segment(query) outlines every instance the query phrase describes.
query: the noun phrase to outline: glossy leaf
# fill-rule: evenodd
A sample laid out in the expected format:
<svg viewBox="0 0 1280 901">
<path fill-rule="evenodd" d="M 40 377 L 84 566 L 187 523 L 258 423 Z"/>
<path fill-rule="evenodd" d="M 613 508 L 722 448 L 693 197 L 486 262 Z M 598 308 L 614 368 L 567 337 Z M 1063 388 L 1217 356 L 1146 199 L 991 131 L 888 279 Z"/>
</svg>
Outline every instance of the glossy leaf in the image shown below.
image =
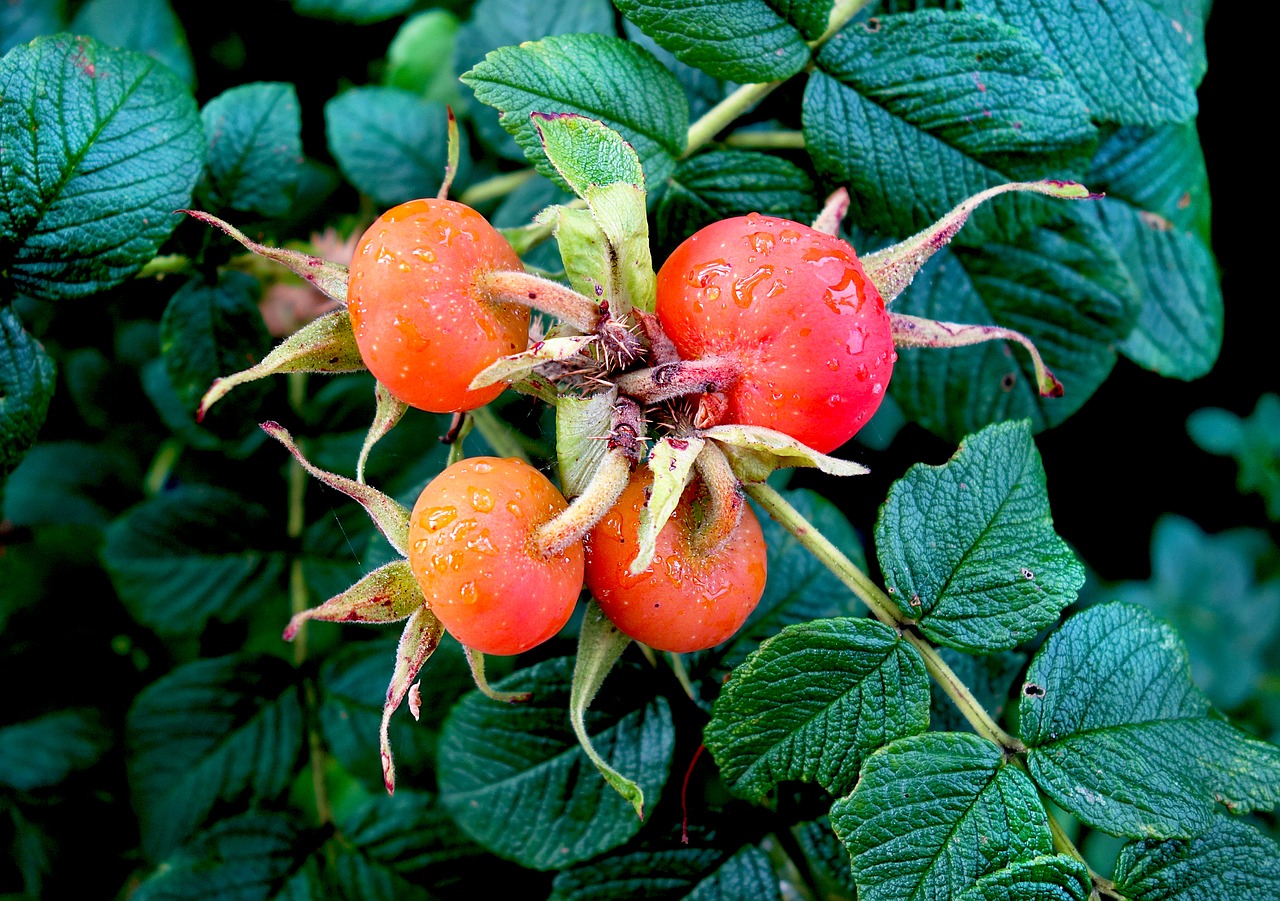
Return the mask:
<svg viewBox="0 0 1280 901">
<path fill-rule="evenodd" d="M 255 82 L 230 88 L 209 101 L 201 111 L 208 146 L 206 177 L 211 205 L 273 217 L 283 216 L 292 206 L 302 174 L 301 112 L 296 90 L 292 84 L 280 82 Z"/>
<path fill-rule="evenodd" d="M 0 480 L 11 472 L 34 442 L 47 414 L 56 387 L 56 366 L 40 343 L 27 332 L 11 308 L 0 308 Z"/>
<path fill-rule="evenodd" d="M 359 190 L 384 207 L 421 197 L 435 196 L 445 176 L 448 116 L 444 105 L 396 88 L 380 87 L 361 87 L 349 90 L 328 101 L 325 106 L 326 134 L 329 148 L 346 178 Z"/>
<path fill-rule="evenodd" d="M 1133 841 L 1123 847 L 1116 865 L 1114 880 L 1118 890 L 1133 901 L 1216 901 L 1220 899 L 1263 899 L 1280 897 L 1280 846 L 1256 827 L 1227 816 L 1218 816 L 1208 831 L 1192 840 L 1156 841 Z"/>
</svg>

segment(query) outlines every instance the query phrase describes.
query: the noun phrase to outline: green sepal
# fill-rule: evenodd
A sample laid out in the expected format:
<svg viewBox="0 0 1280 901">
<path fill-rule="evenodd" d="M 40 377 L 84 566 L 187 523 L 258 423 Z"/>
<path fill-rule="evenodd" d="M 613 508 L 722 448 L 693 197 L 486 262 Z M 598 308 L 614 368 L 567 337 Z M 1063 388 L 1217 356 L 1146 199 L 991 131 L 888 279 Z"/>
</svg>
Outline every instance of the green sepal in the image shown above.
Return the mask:
<svg viewBox="0 0 1280 901">
<path fill-rule="evenodd" d="M 777 469 L 790 467 L 814 467 L 830 475 L 843 476 L 865 475 L 870 471 L 860 464 L 827 455 L 816 451 L 794 438 L 781 432 L 763 427 L 733 424 L 715 426 L 702 432 L 704 437 L 715 441 L 728 457 L 736 473 L 742 481 L 762 482 Z"/>
<path fill-rule="evenodd" d="M 637 541 L 638 545 L 636 557 L 630 565 L 630 571 L 634 576 L 643 573 L 653 560 L 657 537 L 676 510 L 682 494 L 692 478 L 694 464 L 706 441 L 697 436 L 679 437 L 667 436 L 654 445 L 648 459 L 648 466 L 654 477 L 647 501 L 639 516 Z"/>
<path fill-rule="evenodd" d="M 388 623 L 406 619 L 425 602 L 407 560 L 394 560 L 367 574 L 347 590 L 331 598 L 320 605 L 297 613 L 290 620 L 283 634 L 284 641 L 293 640 L 303 623 L 309 619 L 331 622 Z"/>
<path fill-rule="evenodd" d="M 415 692 L 418 673 L 438 646 L 444 634 L 444 627 L 427 606 L 423 605 L 414 610 L 405 626 L 397 648 L 395 665 L 388 689 L 380 726 L 380 752 L 385 786 L 389 794 L 395 791 L 395 772 L 389 734 L 391 716 L 404 700 L 408 696 L 411 713 L 416 721 L 419 714 L 419 701 Z"/>
</svg>

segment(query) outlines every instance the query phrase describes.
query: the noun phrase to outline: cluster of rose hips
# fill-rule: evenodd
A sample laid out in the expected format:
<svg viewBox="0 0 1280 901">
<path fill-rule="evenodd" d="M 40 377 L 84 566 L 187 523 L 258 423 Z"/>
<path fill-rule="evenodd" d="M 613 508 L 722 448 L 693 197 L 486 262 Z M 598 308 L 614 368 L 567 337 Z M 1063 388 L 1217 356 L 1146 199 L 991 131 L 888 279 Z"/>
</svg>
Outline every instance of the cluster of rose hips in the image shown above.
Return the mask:
<svg viewBox="0 0 1280 901">
<path fill-rule="evenodd" d="M 673 514 L 659 532 L 647 566 L 636 572 L 640 524 L 653 477 L 641 461 L 640 423 L 653 422 L 677 443 L 721 422 L 766 427 L 826 453 L 848 440 L 879 406 L 896 357 L 885 303 L 847 242 L 799 223 L 755 214 L 718 222 L 688 238 L 658 272 L 655 315 L 633 310 L 632 321 L 616 321 L 594 301 L 526 272 L 508 242 L 476 211 L 452 200 L 432 198 L 405 203 L 385 213 L 364 233 L 350 270 L 347 308 L 363 362 L 391 394 L 410 406 L 438 413 L 460 413 L 490 402 L 505 388 L 503 381 L 476 388 L 477 377 L 501 359 L 527 351 L 532 307 L 561 314 L 584 338 L 577 361 L 561 363 L 551 377 L 618 392 L 614 428 L 605 437 L 624 471 L 579 514 L 566 518 L 567 502 L 547 477 L 519 459 L 471 458 L 456 462 L 426 486 L 411 513 L 408 543 L 409 564 L 432 612 L 465 647 L 500 656 L 522 652 L 555 635 L 569 619 L 584 583 L 606 614 L 625 634 L 656 649 L 681 652 L 710 648 L 736 633 L 760 599 L 765 585 L 766 551 L 761 530 L 720 450 L 705 447 Z"/>
</svg>

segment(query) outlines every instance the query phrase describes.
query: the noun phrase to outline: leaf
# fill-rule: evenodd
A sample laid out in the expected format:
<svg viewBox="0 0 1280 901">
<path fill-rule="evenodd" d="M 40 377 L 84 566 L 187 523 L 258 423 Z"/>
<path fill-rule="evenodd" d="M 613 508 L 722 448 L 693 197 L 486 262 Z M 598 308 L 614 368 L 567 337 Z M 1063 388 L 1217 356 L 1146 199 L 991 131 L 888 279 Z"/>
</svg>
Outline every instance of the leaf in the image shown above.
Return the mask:
<svg viewBox="0 0 1280 901">
<path fill-rule="evenodd" d="M 143 54 L 109 49 L 89 38 L 58 35 L 15 48 L 0 63 L 0 176 L 0 268 L 6 269 L 17 290 L 44 299 L 85 297 L 122 283 L 150 259 L 180 221 L 172 212 L 188 204 L 203 161 L 204 140 L 192 95 L 168 69 Z"/>
<path fill-rule="evenodd" d="M 1066 855 L 1056 855 L 1015 862 L 1000 870 L 984 875 L 971 886 L 955 896 L 958 901 L 1086 901 L 1094 897 L 1092 880 L 1084 863 Z"/>
<path fill-rule="evenodd" d="M 284 554 L 269 549 L 272 524 L 264 509 L 225 489 L 192 483 L 161 494 L 131 509 L 107 529 L 102 554 L 103 562 L 123 603 L 137 621 L 163 635 L 193 635 L 201 632 L 210 618 L 229 623 L 256 606 L 276 600 L 283 604 L 281 584 L 285 569 Z"/>
<path fill-rule="evenodd" d="M 655 211 L 659 241 L 672 246 L 703 227 L 719 220 L 755 212 L 809 223 L 817 212 L 816 190 L 810 175 L 790 161 L 770 154 L 741 150 L 715 150 L 681 160 L 668 180 Z"/>
<path fill-rule="evenodd" d="M 938 467 L 917 464 L 892 486 L 876 524 L 876 548 L 888 591 L 903 614 L 919 623 L 921 631 L 934 642 L 974 654 L 1012 648 L 1054 623 L 1084 584 L 1084 567 L 1054 530 L 1046 490 L 1044 470 L 1026 421 L 992 425 L 966 439 L 949 462 Z"/>
<path fill-rule="evenodd" d="M 1261 689 L 1268 669 L 1264 654 L 1280 630 L 1280 578 L 1262 579 L 1263 559 L 1274 547 L 1265 531 L 1240 528 L 1209 536 L 1188 519 L 1166 513 L 1156 521 L 1151 540 L 1151 579 L 1146 582 L 1128 582 L 1112 587 L 1108 598 L 1144 605 L 1176 629 L 1188 647 L 1192 679 L 1216 706 L 1228 711 L 1239 707 Z"/>
<path fill-rule="evenodd" d="M 571 498 L 583 493 L 606 452 L 606 442 L 598 439 L 609 432 L 614 404 L 617 399 L 616 390 L 610 389 L 586 398 L 562 396 L 556 407 L 556 447 L 562 488 L 566 497 Z"/>
<path fill-rule="evenodd" d="M 642 825 L 630 806 L 589 764 L 566 719 L 572 659 L 561 658 L 542 662 L 498 682 L 500 690 L 534 692 L 531 702 L 503 706 L 474 691 L 456 705 L 445 724 L 438 752 L 442 800 L 462 830 L 493 852 L 533 869 L 558 869 L 626 843 Z M 606 702 L 588 712 L 586 726 L 591 742 L 613 769 L 633 775 L 647 796 L 658 797 L 668 775 L 675 738 L 668 704 L 625 670 L 617 672 Z"/>
<path fill-rule="evenodd" d="M 284 640 L 293 640 L 302 624 L 308 620 L 381 624 L 402 621 L 410 616 L 423 605 L 423 596 L 407 560 L 397 559 L 363 575 L 357 583 L 318 606 L 301 611 L 292 616 L 283 634 Z"/>
<path fill-rule="evenodd" d="M 1210 453 L 1234 457 L 1238 466 L 1237 487 L 1241 493 L 1256 492 L 1262 496 L 1271 520 L 1280 520 L 1280 395 L 1269 393 L 1260 396 L 1252 413 L 1247 417 L 1240 417 L 1222 408 L 1206 408 L 1192 412 L 1186 426 L 1193 442 Z"/>
<path fill-rule="evenodd" d="M 164 64 L 188 86 L 195 86 L 195 72 L 191 53 L 181 22 L 175 14 L 168 0 L 89 0 L 78 11 L 66 30 L 79 35 L 86 35 L 112 47 L 144 53 Z"/>
<path fill-rule="evenodd" d="M 217 901 L 234 898 L 238 901 L 268 901 L 274 899 L 310 897 L 305 888 L 312 878 L 304 869 L 315 840 L 287 815 L 275 813 L 249 813 L 219 821 L 163 861 L 154 873 L 139 884 L 129 896 L 136 901 Z"/>
<path fill-rule="evenodd" d="M 815 876 L 819 888 L 830 887 L 824 897 L 854 898 L 856 890 L 848 852 L 834 833 L 829 818 L 825 815 L 817 819 L 799 823 L 791 827 L 791 832 L 804 855 L 804 862 L 808 864 Z"/>
<path fill-rule="evenodd" d="M 10 473 L 34 443 L 47 414 L 56 386 L 56 366 L 40 343 L 27 332 L 11 307 L 0 308 L 0 481 Z"/>
<path fill-rule="evenodd" d="M 733 793 L 758 802 L 782 780 L 816 781 L 834 795 L 844 795 L 854 787 L 863 756 L 895 739 L 923 731 L 928 727 L 929 691 L 924 665 L 917 652 L 885 625 L 863 617 L 820 620 L 789 626 L 735 668 L 715 704 L 703 738 Z"/>
<path fill-rule="evenodd" d="M 1006 867 L 1054 853 L 1047 817 L 1033 784 L 1017 767 L 1006 764 L 997 745 L 971 734 L 925 733 L 896 741 L 867 758 L 856 790 L 832 805 L 831 818 L 834 829 L 849 850 L 860 901 L 915 901 L 919 899 L 956 897 L 975 882 Z"/>
<path fill-rule="evenodd" d="M 183 664 L 139 693 L 129 712 L 126 727 L 130 786 L 141 829 L 143 851 L 154 861 L 166 856 L 195 831 L 218 801 L 258 802 L 275 798 L 287 789 L 294 777 L 304 738 L 303 714 L 292 669 L 280 659 L 227 656 Z"/>
<path fill-rule="evenodd" d="M 768 428 L 746 425 L 719 425 L 703 431 L 704 437 L 715 440 L 735 465 L 735 471 L 743 480 L 762 481 L 777 468 L 792 467 L 813 467 L 831 475 L 844 476 L 866 475 L 870 470 L 860 464 L 818 452 L 791 436 Z"/>
<path fill-rule="evenodd" d="M 1010 691 L 1016 677 L 1020 675 L 1027 661 L 1027 655 L 1019 652 L 1004 651 L 974 657 L 948 648 L 940 648 L 939 653 L 943 661 L 974 696 L 978 702 L 996 721 L 1000 721 L 1009 702 Z M 931 683 L 931 704 L 930 727 L 933 731 L 952 732 L 974 731 L 973 725 L 966 720 L 953 701 L 940 690 L 934 691 Z"/>
<path fill-rule="evenodd" d="M 206 176 L 210 203 L 215 206 L 277 218 L 288 213 L 296 196 L 302 173 L 301 112 L 296 90 L 292 84 L 281 82 L 253 82 L 228 89 L 209 101 L 201 111 L 208 146 Z"/>
<path fill-rule="evenodd" d="M 1084 822 L 1114 835 L 1154 839 L 1194 837 L 1211 827 L 1219 804 L 1238 812 L 1272 808 L 1280 797 L 1280 749 L 1246 735 L 1212 713 L 1207 699 L 1191 683 L 1186 651 L 1175 632 L 1142 608 L 1117 602 L 1093 607 L 1072 617 L 1046 641 L 1031 663 L 1023 686 L 1019 714 L 1022 740 L 1030 747 L 1028 761 L 1035 783 L 1058 804 Z"/>
<path fill-rule="evenodd" d="M 398 29 L 387 50 L 387 68 L 382 80 L 388 86 L 410 91 L 437 102 L 456 103 L 459 97 L 454 60 L 454 47 L 460 24 L 455 16 L 446 10 L 435 9 L 417 13 L 409 17 Z"/>
<path fill-rule="evenodd" d="M 531 119 L 547 158 L 565 184 L 578 196 L 587 200 L 590 189 L 621 183 L 644 187 L 644 174 L 635 151 L 622 136 L 598 120 L 572 113 L 552 114 L 533 112 Z"/>
<path fill-rule="evenodd" d="M 547 362 L 567 360 L 585 351 L 595 340 L 594 336 L 578 335 L 557 338 L 553 337 L 537 342 L 525 351 L 498 359 L 475 376 L 469 387 L 476 389 L 504 381 L 511 381 L 517 377 L 525 375 Z"/>
<path fill-rule="evenodd" d="M 943 321 L 995 325 L 1020 331 L 1038 347 L 1047 366 L 1065 386 L 1063 397 L 1040 397 L 1030 356 L 1004 342 L 989 342 L 964 348 L 903 348 L 900 353 L 889 389 L 908 417 L 953 442 L 996 421 L 1030 418 L 1034 432 L 1058 425 L 1080 408 L 1107 377 L 1115 363 L 1115 344 L 1129 333 L 1138 311 L 1136 290 L 1109 239 L 1094 222 L 1074 214 L 1064 225 L 1036 229 L 1011 244 L 990 243 L 979 251 L 953 246 L 940 252 L 924 268 L 895 304 L 897 312 Z"/>
<path fill-rule="evenodd" d="M 448 115 L 444 105 L 396 88 L 372 86 L 352 88 L 325 103 L 325 121 L 328 146 L 344 176 L 361 192 L 384 208 L 415 198 L 435 196 L 445 176 Z"/>
<path fill-rule="evenodd" d="M 778 878 L 773 872 L 767 856 L 757 847 L 746 845 L 733 855 L 705 844 L 690 847 L 666 846 L 610 856 L 557 874 L 549 901 L 607 901 L 618 898 L 687 899 L 691 901 L 750 901 L 780 898 Z"/>
<path fill-rule="evenodd" d="M 1210 220 L 1211 204 L 1207 170 L 1198 131 L 1194 123 L 1151 128 L 1124 127 L 1113 130 L 1101 144 L 1091 163 L 1085 182 L 1093 189 L 1136 210 L 1154 214 L 1174 225 L 1178 230 L 1192 232 L 1206 244 L 1211 242 Z"/>
<path fill-rule="evenodd" d="M 1218 816 L 1207 832 L 1192 840 L 1130 842 L 1121 849 L 1114 876 L 1116 888 L 1132 901 L 1216 901 L 1220 899 L 1261 899 L 1280 897 L 1280 849 L 1274 841 L 1253 826 L 1230 817 Z"/>
<path fill-rule="evenodd" d="M 299 15 L 339 22 L 349 22 L 357 24 L 367 24 L 388 19 L 408 11 L 415 5 L 413 0 L 291 0 L 292 7 Z"/>
<path fill-rule="evenodd" d="M 861 225 L 899 238 L 918 233 L 972 195 L 1004 183 L 1047 177 L 1072 178 L 1080 174 L 1097 139 L 1077 90 L 1036 44 L 1015 29 L 971 12 L 922 11 L 878 17 L 875 30 L 854 24 L 825 45 L 805 91 L 802 114 L 806 144 L 819 170 L 834 183 L 847 187 L 852 199 L 851 216 Z M 977 210 L 957 241 L 976 246 L 1012 238 L 1036 224 L 1059 215 L 1061 207 L 1039 197 L 1018 194 L 1001 197 Z"/>
<path fill-rule="evenodd" d="M 558 181 L 558 175 L 548 161 L 529 116 L 533 113 L 576 113 L 596 119 L 621 134 L 638 153 L 647 181 L 660 184 L 673 170 L 676 158 L 684 151 L 688 121 L 688 104 L 675 77 L 645 50 L 620 39 L 596 34 L 576 34 L 550 37 L 495 51 L 461 77 L 480 101 L 500 110 L 503 127 L 512 134 L 530 161 L 546 176 Z M 645 91 L 634 90 L 635 84 L 644 84 Z"/>
<path fill-rule="evenodd" d="M 1079 4 L 1066 0 L 967 0 L 965 9 L 993 16 L 1017 28 L 1036 40 L 1054 62 L 1061 66 L 1081 95 L 1086 98 L 1093 119 L 1128 125 L 1145 125 L 1189 121 L 1198 109 L 1194 88 L 1198 78 L 1194 78 L 1187 62 L 1188 26 L 1175 24 L 1159 7 L 1163 0 L 1109 0 L 1094 4 Z"/>
<path fill-rule="evenodd" d="M 647 459 L 647 466 L 654 477 L 644 506 L 640 513 L 637 526 L 637 553 L 628 570 L 634 575 L 639 575 L 646 571 L 652 562 L 658 536 L 673 515 L 686 488 L 693 477 L 695 462 L 706 443 L 701 437 L 678 438 L 668 435 L 654 444 Z"/>
<path fill-rule="evenodd" d="M 14 47 L 28 42 L 41 35 L 51 34 L 64 30 L 65 21 L 62 0 L 16 0 L 0 5 L 0 56 Z"/>
<path fill-rule="evenodd" d="M 776 10 L 778 5 L 759 0 L 726 0 L 713 4 L 691 4 L 677 0 L 616 0 L 617 7 L 645 33 L 683 62 L 720 79 L 747 83 L 783 80 L 799 72 L 811 55 L 804 36 Z"/>
<path fill-rule="evenodd" d="M 112 736 L 97 711 L 89 709 L 69 709 L 44 714 L 34 719 L 0 728 L 0 784 L 23 793 L 56 785 L 73 772 L 91 767 L 112 744 Z"/>
<path fill-rule="evenodd" d="M 503 865 L 461 834 L 436 797 L 429 793 L 401 790 L 395 794 L 375 796 L 340 818 L 338 825 L 346 842 L 374 867 L 396 873 L 420 883 L 424 881 L 443 882 L 449 877 L 475 880 L 480 867 L 503 871 Z"/>
<path fill-rule="evenodd" d="M 142 475 L 134 458 L 117 447 L 69 442 L 41 442 L 32 449 L 4 484 L 3 517 L 16 525 L 29 526 L 75 523 L 100 528 L 105 527 L 118 512 L 136 500 Z"/>
</svg>

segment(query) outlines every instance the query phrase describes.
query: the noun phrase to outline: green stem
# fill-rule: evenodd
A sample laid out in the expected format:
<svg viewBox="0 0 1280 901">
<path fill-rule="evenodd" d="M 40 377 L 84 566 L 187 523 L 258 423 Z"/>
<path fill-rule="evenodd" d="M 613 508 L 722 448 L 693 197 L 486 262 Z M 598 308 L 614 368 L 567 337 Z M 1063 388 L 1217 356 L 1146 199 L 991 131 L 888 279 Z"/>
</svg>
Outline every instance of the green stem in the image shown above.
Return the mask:
<svg viewBox="0 0 1280 901">
<path fill-rule="evenodd" d="M 837 34 L 856 14 L 869 4 L 870 0 L 836 0 L 829 15 L 828 26 L 821 36 L 809 44 L 810 48 L 814 50 L 818 49 Z"/>
<path fill-rule="evenodd" d="M 724 142 L 727 146 L 747 149 L 780 150 L 805 150 L 806 142 L 803 133 L 798 131 L 760 131 L 748 130 L 736 132 L 726 137 Z"/>
<path fill-rule="evenodd" d="M 158 277 L 173 274 L 177 274 L 187 271 L 191 265 L 189 258 L 180 254 L 170 254 L 155 257 L 143 266 L 135 277 L 140 279 Z"/>
<path fill-rule="evenodd" d="M 516 458 L 528 463 L 529 458 L 520 442 L 512 433 L 512 427 L 504 421 L 488 406 L 484 406 L 470 412 L 470 416 L 475 428 L 499 456 Z"/>
<path fill-rule="evenodd" d="M 149 497 L 154 496 L 162 490 L 175 465 L 180 458 L 185 446 L 181 440 L 171 437 L 162 442 L 153 459 L 144 480 L 144 492 Z"/>
<path fill-rule="evenodd" d="M 687 136 L 686 148 L 683 157 L 688 157 L 711 140 L 721 131 L 754 106 L 784 82 L 780 80 L 771 82 L 742 85 L 690 126 Z"/>
<path fill-rule="evenodd" d="M 1026 751 L 1026 746 L 1016 737 L 1009 734 L 999 727 L 960 679 L 941 657 L 937 650 L 927 640 L 913 632 L 905 632 L 904 637 L 921 654 L 927 670 L 956 705 L 966 719 L 979 735 L 999 745 L 1007 751 L 1017 753 Z"/>
<path fill-rule="evenodd" d="M 498 175 L 469 186 L 458 198 L 459 202 L 473 207 L 486 202 L 504 197 L 524 184 L 537 174 L 535 169 L 529 168 L 522 170 Z"/>
<path fill-rule="evenodd" d="M 1072 857 L 1084 865 L 1095 887 L 1093 898 L 1102 895 L 1121 901 L 1127 901 L 1127 897 L 1118 892 L 1113 881 L 1102 876 L 1092 869 L 1062 826 L 1052 814 L 1046 811 L 1050 831 L 1055 850 L 1062 854 Z"/>
</svg>

